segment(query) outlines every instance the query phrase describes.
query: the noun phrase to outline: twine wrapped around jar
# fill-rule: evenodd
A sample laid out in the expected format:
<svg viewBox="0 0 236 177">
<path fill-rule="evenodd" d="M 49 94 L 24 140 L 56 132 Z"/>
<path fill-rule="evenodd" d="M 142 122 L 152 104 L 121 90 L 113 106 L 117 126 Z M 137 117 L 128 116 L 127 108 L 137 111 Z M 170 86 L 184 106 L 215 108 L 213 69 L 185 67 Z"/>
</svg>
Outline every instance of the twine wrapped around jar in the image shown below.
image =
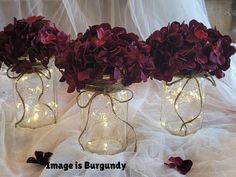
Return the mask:
<svg viewBox="0 0 236 177">
<path fill-rule="evenodd" d="M 99 80 L 98 80 L 90 84 L 87 84 L 84 90 L 81 91 L 77 97 L 77 103 L 80 108 L 88 108 L 87 117 L 87 119 L 84 127 L 78 139 L 80 144 L 84 151 L 85 149 L 81 141 L 81 138 L 85 132 L 87 128 L 90 117 L 91 109 L 91 105 L 93 101 L 97 96 L 102 95 L 108 97 L 111 103 L 111 109 L 114 114 L 118 120 L 124 123 L 131 128 L 135 138 L 135 143 L 134 152 L 138 151 L 137 150 L 137 139 L 135 131 L 133 126 L 128 122 L 120 118 L 117 114 L 114 108 L 114 104 L 113 100 L 117 101 L 120 103 L 126 103 L 130 101 L 133 97 L 133 92 L 130 90 L 126 88 L 119 82 L 115 83 L 116 84 L 111 83 L 111 81 L 105 79 Z M 125 100 L 121 100 L 114 97 L 110 94 L 123 90 L 128 91 L 130 94 L 132 96 Z M 79 99 L 83 93 L 89 92 L 92 91 L 93 93 L 91 97 L 85 105 L 81 105 L 79 102 Z"/>
<path fill-rule="evenodd" d="M 54 121 L 55 124 L 56 122 L 56 116 L 53 109 L 50 105 L 47 104 L 42 102 L 41 99 L 44 94 L 45 86 L 43 81 L 43 77 L 49 80 L 51 79 L 51 71 L 47 68 L 46 68 L 42 65 L 39 63 L 34 63 L 36 64 L 32 65 L 32 69 L 27 71 L 23 72 L 20 73 L 15 76 L 13 75 L 12 77 L 10 74 L 10 70 L 12 70 L 13 66 L 9 67 L 7 71 L 7 74 L 8 78 L 16 80 L 15 88 L 16 92 L 19 97 L 21 102 L 22 102 L 23 108 L 23 113 L 19 121 L 16 122 L 15 125 L 16 126 L 21 123 L 24 119 L 26 111 L 26 108 L 25 101 L 18 88 L 18 84 L 21 79 L 27 74 L 31 74 L 35 73 L 39 79 L 41 84 L 41 88 L 42 88 L 38 97 L 37 100 L 39 103 L 45 106 L 50 110 L 53 115 Z M 47 71 L 47 74 L 42 71 L 45 70 Z"/>
<path fill-rule="evenodd" d="M 182 124 L 179 131 L 181 132 L 184 127 L 184 133 L 186 137 L 188 131 L 187 130 L 187 124 L 188 124 L 196 120 L 200 115 L 202 111 L 203 107 L 203 98 L 201 92 L 200 84 L 197 78 L 204 78 L 211 82 L 213 86 L 216 86 L 216 84 L 212 76 L 208 73 L 198 73 L 200 74 L 184 75 L 177 75 L 176 77 L 180 78 L 172 82 L 166 82 L 167 87 L 168 86 L 171 86 L 177 83 L 182 81 L 183 79 L 187 79 L 186 80 L 176 97 L 174 101 L 174 110 L 180 120 L 181 120 Z M 196 116 L 194 116 L 191 120 L 185 121 L 183 120 L 185 120 L 179 113 L 177 108 L 178 108 L 177 104 L 178 100 L 182 94 L 185 88 L 189 82 L 189 81 L 193 79 L 196 82 L 198 91 L 199 92 L 200 102 L 200 108 Z"/>
</svg>

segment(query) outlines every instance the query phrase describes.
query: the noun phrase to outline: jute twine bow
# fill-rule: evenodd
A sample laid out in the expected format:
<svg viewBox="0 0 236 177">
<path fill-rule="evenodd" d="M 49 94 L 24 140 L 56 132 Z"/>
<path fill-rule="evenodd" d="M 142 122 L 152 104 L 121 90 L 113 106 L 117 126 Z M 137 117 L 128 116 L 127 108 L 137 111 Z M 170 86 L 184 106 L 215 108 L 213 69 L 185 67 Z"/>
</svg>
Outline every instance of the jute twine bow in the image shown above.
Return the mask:
<svg viewBox="0 0 236 177">
<path fill-rule="evenodd" d="M 12 68 L 13 67 L 9 67 L 7 71 L 7 74 L 8 78 L 12 79 L 16 79 L 15 88 L 16 91 L 22 103 L 23 107 L 23 113 L 20 120 L 19 121 L 15 123 L 15 127 L 16 126 L 22 122 L 25 116 L 26 110 L 25 102 L 24 99 L 21 94 L 18 88 L 18 83 L 21 78 L 26 74 L 36 73 L 39 79 L 40 79 L 41 85 L 42 88 L 40 93 L 38 97 L 38 102 L 47 107 L 53 114 L 55 123 L 56 123 L 56 117 L 54 112 L 52 108 L 47 104 L 42 102 L 41 99 L 44 93 L 44 84 L 42 76 L 49 80 L 51 79 L 51 72 L 47 68 L 37 67 L 33 67 L 31 71 L 23 72 L 22 72 L 15 76 L 11 76 L 10 73 L 9 73 Z M 48 75 L 43 72 L 42 71 L 42 70 L 46 70 L 48 71 Z"/>
<path fill-rule="evenodd" d="M 197 119 L 200 115 L 202 111 L 203 107 L 203 100 L 201 91 L 200 84 L 197 78 L 204 78 L 211 82 L 213 86 L 217 86 L 216 85 L 214 78 L 208 73 L 202 73 L 200 74 L 195 74 L 186 76 L 182 75 L 178 75 L 179 79 L 176 80 L 172 82 L 166 82 L 166 85 L 169 86 L 170 86 L 179 82 L 183 80 L 184 79 L 186 79 L 185 84 L 184 82 L 183 86 L 180 91 L 177 95 L 174 102 L 174 109 L 176 113 L 180 120 L 181 120 L 182 124 L 179 131 L 181 132 L 184 127 L 185 135 L 186 137 L 187 133 L 187 124 L 191 123 L 192 122 Z M 199 94 L 200 100 L 200 109 L 197 115 L 192 118 L 191 120 L 185 122 L 184 119 L 179 113 L 177 109 L 177 102 L 183 92 L 184 89 L 188 83 L 191 79 L 194 79 L 196 81 Z"/>
<path fill-rule="evenodd" d="M 84 89 L 86 90 L 81 91 L 77 97 L 77 104 L 81 109 L 86 108 L 88 107 L 86 124 L 85 125 L 78 139 L 81 146 L 84 151 L 85 149 L 81 141 L 81 139 L 87 128 L 90 117 L 91 107 L 93 101 L 97 96 L 102 95 L 107 96 L 109 99 L 111 103 L 111 109 L 116 118 L 124 123 L 130 127 L 134 135 L 135 139 L 135 143 L 134 152 L 138 151 L 137 150 L 137 140 L 136 133 L 133 126 L 128 122 L 120 118 L 117 114 L 114 108 L 114 100 L 118 101 L 120 103 L 126 103 L 130 101 L 133 97 L 133 92 L 130 90 L 120 85 L 122 84 L 114 84 L 111 86 L 105 86 L 103 85 L 104 83 L 101 84 L 96 86 L 97 85 L 89 85 L 89 86 Z M 113 93 L 124 90 L 125 90 L 131 93 L 131 97 L 125 100 L 120 100 L 116 98 L 111 96 L 111 93 Z M 90 99 L 89 100 L 85 105 L 81 105 L 79 102 L 79 100 L 80 96 L 84 93 L 88 92 L 90 91 L 94 92 Z"/>
</svg>

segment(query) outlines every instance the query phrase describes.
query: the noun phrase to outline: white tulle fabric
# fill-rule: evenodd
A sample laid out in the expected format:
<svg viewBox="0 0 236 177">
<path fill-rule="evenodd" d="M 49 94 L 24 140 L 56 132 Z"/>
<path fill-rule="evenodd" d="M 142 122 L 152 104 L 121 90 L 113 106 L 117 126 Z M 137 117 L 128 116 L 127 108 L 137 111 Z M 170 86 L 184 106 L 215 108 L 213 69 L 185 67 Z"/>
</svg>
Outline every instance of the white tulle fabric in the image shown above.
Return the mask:
<svg viewBox="0 0 236 177">
<path fill-rule="evenodd" d="M 195 134 L 184 137 L 179 137 L 171 135 L 162 128 L 159 123 L 160 109 L 160 94 L 161 82 L 151 80 L 142 84 L 135 84 L 130 87 L 136 95 L 129 105 L 129 121 L 136 129 L 138 140 L 138 148 L 137 153 L 133 152 L 134 139 L 131 131 L 129 135 L 129 146 L 125 152 L 111 156 L 102 156 L 83 151 L 78 142 L 78 137 L 80 133 L 80 120 L 78 108 L 76 104 L 76 93 L 70 94 L 66 93 L 67 84 L 63 83 L 58 83 L 59 115 L 58 123 L 54 126 L 31 131 L 16 129 L 12 124 L 15 112 L 11 92 L 12 86 L 11 82 L 4 73 L 0 73 L 0 121 L 0 177 L 83 177 L 182 177 L 177 171 L 167 168 L 163 163 L 171 156 L 180 156 L 184 159 L 191 159 L 194 163 L 191 171 L 185 176 L 198 177 L 235 177 L 236 171 L 235 165 L 236 157 L 236 66 L 236 55 L 233 55 L 231 68 L 227 71 L 225 79 L 217 80 L 217 88 L 208 83 L 206 88 L 205 117 L 202 129 Z M 72 38 L 76 37 L 78 32 L 84 32 L 88 25 L 98 24 L 104 22 L 108 22 L 113 26 L 123 26 L 139 35 L 143 40 L 154 31 L 174 20 L 187 22 L 194 18 L 209 26 L 204 0 L 97 0 L 0 0 L 0 29 L 12 21 L 14 16 L 20 18 L 32 15 L 43 15 L 52 21 L 62 30 L 71 34 Z M 51 163 L 69 163 L 89 161 L 99 163 L 115 163 L 119 161 L 127 164 L 125 171 L 117 170 L 82 170 L 75 169 L 66 171 L 60 170 L 50 170 L 34 164 L 27 164 L 26 159 L 33 154 L 35 150 L 50 151 L 54 153 L 51 159 Z"/>
</svg>

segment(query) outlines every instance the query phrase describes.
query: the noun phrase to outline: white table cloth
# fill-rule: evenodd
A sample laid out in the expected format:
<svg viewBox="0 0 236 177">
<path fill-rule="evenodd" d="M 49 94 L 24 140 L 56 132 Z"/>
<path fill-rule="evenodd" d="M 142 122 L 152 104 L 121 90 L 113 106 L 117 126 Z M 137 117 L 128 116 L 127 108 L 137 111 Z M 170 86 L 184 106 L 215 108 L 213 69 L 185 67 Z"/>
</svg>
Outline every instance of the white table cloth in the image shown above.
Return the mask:
<svg viewBox="0 0 236 177">
<path fill-rule="evenodd" d="M 210 82 L 206 81 L 205 116 L 202 129 L 195 134 L 184 137 L 180 137 L 169 134 L 166 130 L 161 127 L 159 122 L 160 110 L 160 96 L 159 92 L 162 85 L 160 82 L 150 80 L 144 84 L 133 84 L 130 88 L 134 91 L 135 95 L 129 106 L 129 121 L 135 128 L 137 134 L 138 144 L 138 149 L 136 153 L 133 152 L 134 140 L 131 130 L 129 133 L 129 145 L 126 151 L 113 156 L 103 155 L 98 155 L 83 151 L 78 142 L 78 137 L 80 133 L 80 122 L 79 109 L 76 104 L 76 97 L 77 93 L 68 94 L 66 91 L 67 85 L 64 83 L 59 83 L 58 87 L 59 113 L 58 123 L 54 126 L 42 128 L 30 131 L 23 129 L 15 128 L 12 123 L 14 119 L 14 108 L 9 90 L 11 90 L 11 83 L 5 75 L 1 75 L 1 88 L 7 91 L 0 99 L 0 177 L 50 177 L 111 177 L 176 177 L 183 176 L 174 169 L 170 169 L 163 164 L 170 156 L 179 156 L 185 159 L 191 159 L 193 162 L 193 167 L 186 176 L 193 177 L 235 177 L 236 175 L 236 95 L 236 58 L 235 54 L 232 58 L 231 68 L 226 73 L 226 77 L 221 80 L 216 80 L 217 87 L 213 87 Z M 119 162 L 126 163 L 126 167 L 124 171 L 111 169 L 102 171 L 99 169 L 69 169 L 67 172 L 62 169 L 47 169 L 39 165 L 26 163 L 27 158 L 34 155 L 34 150 L 48 151 L 53 152 L 50 163 L 83 163 L 88 160 L 91 163 L 115 163 Z"/>
</svg>

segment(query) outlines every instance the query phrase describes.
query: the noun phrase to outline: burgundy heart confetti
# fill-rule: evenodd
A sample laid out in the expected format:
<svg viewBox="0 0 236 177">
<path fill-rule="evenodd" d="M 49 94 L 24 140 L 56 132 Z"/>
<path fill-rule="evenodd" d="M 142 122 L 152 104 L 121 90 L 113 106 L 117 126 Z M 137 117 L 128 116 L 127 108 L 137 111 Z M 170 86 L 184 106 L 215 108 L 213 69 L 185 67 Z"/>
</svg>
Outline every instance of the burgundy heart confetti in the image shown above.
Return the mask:
<svg viewBox="0 0 236 177">
<path fill-rule="evenodd" d="M 46 166 L 49 162 L 50 157 L 54 154 L 50 152 L 45 152 L 45 153 L 41 151 L 35 151 L 35 157 L 29 157 L 26 162 L 29 163 L 33 163 L 38 164 L 44 166 Z"/>
<path fill-rule="evenodd" d="M 190 170 L 193 164 L 194 163 L 190 160 L 183 160 L 182 158 L 178 157 L 170 157 L 168 160 L 171 162 L 169 163 L 163 163 L 166 165 L 170 168 L 174 168 L 180 173 L 184 175 L 188 173 Z"/>
</svg>

